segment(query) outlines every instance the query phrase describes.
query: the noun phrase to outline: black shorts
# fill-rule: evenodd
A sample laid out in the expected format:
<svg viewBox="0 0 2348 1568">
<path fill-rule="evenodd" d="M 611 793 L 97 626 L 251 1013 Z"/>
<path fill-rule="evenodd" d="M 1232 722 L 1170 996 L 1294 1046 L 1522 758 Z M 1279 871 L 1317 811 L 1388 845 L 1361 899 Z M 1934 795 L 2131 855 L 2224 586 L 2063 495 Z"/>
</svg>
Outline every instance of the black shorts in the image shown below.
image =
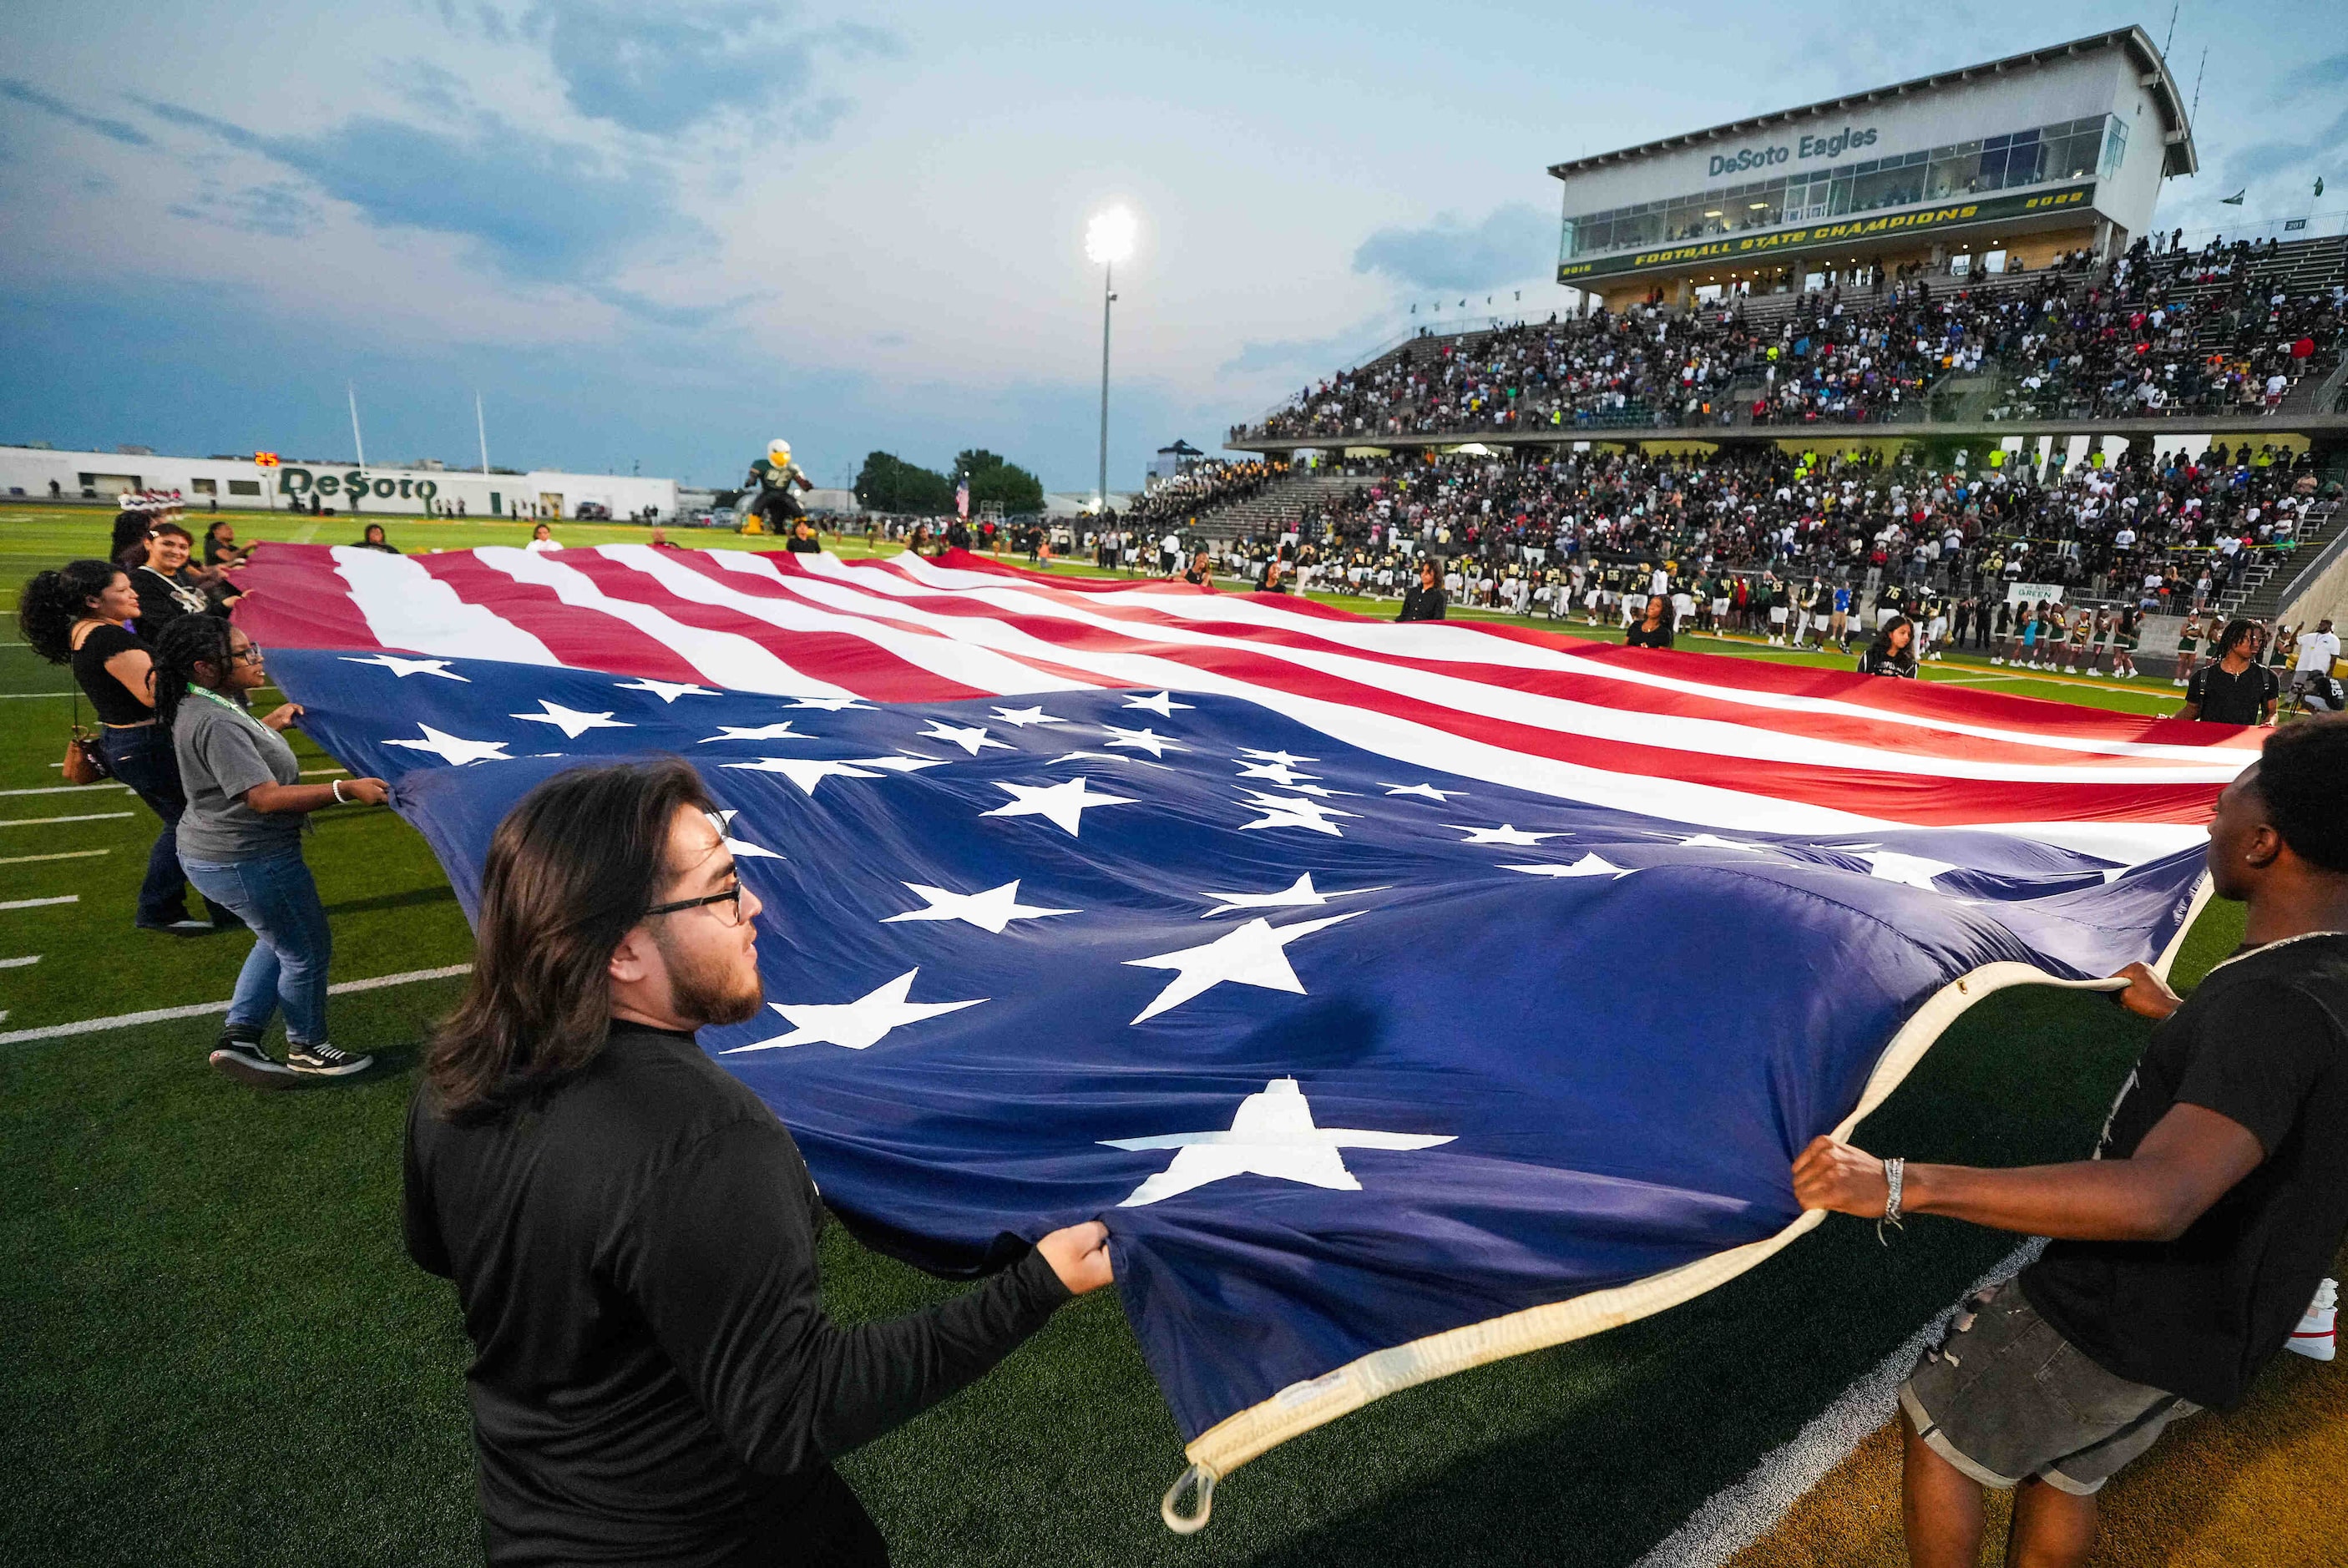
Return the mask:
<svg viewBox="0 0 2348 1568">
<path fill-rule="evenodd" d="M 806 514 L 796 496 L 788 489 L 764 489 L 746 510 L 748 514 L 763 517 L 769 524 L 793 521 Z"/>
<path fill-rule="evenodd" d="M 2168 1423 L 2200 1408 L 2168 1392 L 2120 1377 L 2090 1360 L 2040 1317 L 2012 1281 L 1964 1299 L 1942 1343 L 1925 1353 L 1898 1393 L 1900 1406 L 1925 1443 L 1975 1482 L 2003 1490 L 2033 1477 L 2073 1495 L 2092 1495 L 2117 1470 L 2148 1449 Z"/>
</svg>

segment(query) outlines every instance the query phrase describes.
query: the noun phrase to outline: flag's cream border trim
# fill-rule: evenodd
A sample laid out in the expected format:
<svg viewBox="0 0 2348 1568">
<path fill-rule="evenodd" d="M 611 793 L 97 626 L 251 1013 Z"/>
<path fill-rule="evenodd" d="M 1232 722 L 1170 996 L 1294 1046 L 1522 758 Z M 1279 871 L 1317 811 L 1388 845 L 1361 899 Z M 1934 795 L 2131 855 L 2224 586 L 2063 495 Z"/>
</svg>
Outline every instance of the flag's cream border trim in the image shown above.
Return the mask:
<svg viewBox="0 0 2348 1568">
<path fill-rule="evenodd" d="M 1766 1260 L 1824 1221 L 1824 1211 L 1809 1211 L 1776 1234 L 1625 1284 L 1446 1331 L 1363 1357 L 1318 1377 L 1294 1384 L 1216 1424 L 1185 1447 L 1190 1466 L 1162 1500 L 1161 1516 L 1169 1529 L 1187 1535 L 1207 1523 L 1215 1482 L 1268 1449 L 1386 1395 L 1469 1368 L 1590 1336 L 1670 1308 L 1716 1287 Z M 1977 968 L 1941 988 L 1921 1005 L 1886 1047 L 1856 1108 L 1832 1131 L 1843 1140 L 1900 1085 L 1950 1025 L 1966 1009 L 1996 991 L 2025 984 L 2109 992 L 2122 987 L 2112 980 L 2062 980 L 2023 962 L 1995 962 Z M 2164 979 L 2211 892 L 2207 875 L 2199 881 L 2175 934 L 2152 966 Z M 1187 1489 L 1195 1491 L 1194 1512 L 1179 1513 L 1175 1505 Z"/>
</svg>

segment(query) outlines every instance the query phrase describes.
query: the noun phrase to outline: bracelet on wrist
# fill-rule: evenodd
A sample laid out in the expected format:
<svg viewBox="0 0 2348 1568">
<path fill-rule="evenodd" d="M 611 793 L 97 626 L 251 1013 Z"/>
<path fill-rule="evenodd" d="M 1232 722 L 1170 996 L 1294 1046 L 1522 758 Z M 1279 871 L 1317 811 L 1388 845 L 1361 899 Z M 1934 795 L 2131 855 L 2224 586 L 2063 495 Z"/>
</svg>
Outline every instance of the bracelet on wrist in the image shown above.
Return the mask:
<svg viewBox="0 0 2348 1568">
<path fill-rule="evenodd" d="M 348 803 L 342 792 L 343 779 L 337 779 L 331 782 L 331 788 L 335 802 L 338 804 Z"/>
<path fill-rule="evenodd" d="M 1877 1233 L 1879 1243 L 1889 1246 L 1888 1239 L 1883 1233 L 1886 1225 L 1895 1230 L 1904 1229 L 1901 1222 L 1901 1210 L 1904 1179 L 1904 1158 L 1886 1158 L 1882 1163 L 1887 1183 L 1887 1198 L 1884 1214 L 1877 1223 Z"/>
</svg>

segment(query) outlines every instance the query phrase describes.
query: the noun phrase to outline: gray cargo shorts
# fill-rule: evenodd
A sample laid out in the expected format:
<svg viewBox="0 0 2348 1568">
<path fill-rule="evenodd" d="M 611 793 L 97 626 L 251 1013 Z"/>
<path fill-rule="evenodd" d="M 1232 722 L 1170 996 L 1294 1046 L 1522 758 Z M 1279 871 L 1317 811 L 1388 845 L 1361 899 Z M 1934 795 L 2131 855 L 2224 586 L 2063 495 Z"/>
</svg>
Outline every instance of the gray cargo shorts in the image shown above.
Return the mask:
<svg viewBox="0 0 2348 1568">
<path fill-rule="evenodd" d="M 2150 1447 L 2168 1423 L 2200 1408 L 2178 1396 L 2117 1377 L 2089 1359 L 2040 1317 L 2012 1281 L 1965 1298 L 1941 1345 L 1926 1351 L 1899 1391 L 1900 1405 L 1927 1445 L 1975 1482 L 2004 1490 L 2034 1477 L 2074 1495 L 2093 1495 L 2114 1474 Z"/>
</svg>

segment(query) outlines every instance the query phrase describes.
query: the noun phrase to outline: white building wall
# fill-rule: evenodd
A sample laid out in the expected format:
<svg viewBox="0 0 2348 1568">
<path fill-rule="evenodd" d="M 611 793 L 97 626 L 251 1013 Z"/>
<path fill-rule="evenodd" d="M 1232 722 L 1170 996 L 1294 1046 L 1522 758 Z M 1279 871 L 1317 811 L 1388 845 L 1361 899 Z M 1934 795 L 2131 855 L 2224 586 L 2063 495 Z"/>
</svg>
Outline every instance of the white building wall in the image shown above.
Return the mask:
<svg viewBox="0 0 2348 1568">
<path fill-rule="evenodd" d="M 0 448 L 0 497 L 26 500 L 104 498 L 129 490 L 178 491 L 188 507 L 201 511 L 215 500 L 222 510 L 308 510 L 313 498 L 339 514 L 417 516 L 460 506 L 468 518 L 523 515 L 573 519 L 581 503 L 597 503 L 623 521 L 652 507 L 664 521 L 677 515 L 677 486 L 674 479 L 577 474 L 551 469 L 509 474 L 350 464 L 286 463 L 273 471 L 244 460 Z M 354 507 L 350 490 L 364 484 L 364 497 Z"/>
</svg>

